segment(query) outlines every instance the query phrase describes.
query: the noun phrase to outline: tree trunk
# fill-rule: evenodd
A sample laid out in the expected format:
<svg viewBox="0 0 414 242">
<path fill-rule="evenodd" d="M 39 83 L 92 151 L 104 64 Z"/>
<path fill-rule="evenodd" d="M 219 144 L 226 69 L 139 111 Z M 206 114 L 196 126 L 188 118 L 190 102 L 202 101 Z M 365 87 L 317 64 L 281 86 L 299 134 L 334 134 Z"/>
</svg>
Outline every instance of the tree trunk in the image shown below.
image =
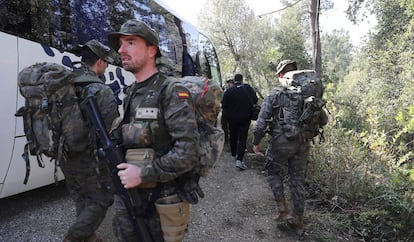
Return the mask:
<svg viewBox="0 0 414 242">
<path fill-rule="evenodd" d="M 310 11 L 311 23 L 312 43 L 313 47 L 312 52 L 312 58 L 313 68 L 317 73 L 320 78 L 322 70 L 321 48 L 320 40 L 319 25 L 319 16 L 320 0 L 310 0 Z"/>
</svg>

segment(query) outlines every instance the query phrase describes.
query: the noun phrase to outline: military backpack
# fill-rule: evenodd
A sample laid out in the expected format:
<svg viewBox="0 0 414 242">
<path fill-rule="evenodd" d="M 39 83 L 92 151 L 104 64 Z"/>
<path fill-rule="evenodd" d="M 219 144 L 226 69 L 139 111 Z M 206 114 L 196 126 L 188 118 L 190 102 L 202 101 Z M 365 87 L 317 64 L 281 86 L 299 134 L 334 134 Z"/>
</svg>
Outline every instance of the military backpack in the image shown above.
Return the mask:
<svg viewBox="0 0 414 242">
<path fill-rule="evenodd" d="M 42 155 L 49 157 L 59 163 L 68 152 L 79 152 L 84 150 L 89 145 L 86 141 L 90 132 L 87 123 L 80 107 L 80 99 L 77 92 L 79 92 L 74 84 L 75 72 L 55 63 L 37 63 L 23 69 L 19 72 L 17 82 L 20 93 L 25 99 L 25 105 L 19 109 L 15 115 L 23 117 L 24 131 L 27 141 L 22 155 L 26 162 L 26 176 L 24 182 L 26 185 L 28 178 L 30 169 L 29 154 L 36 156 L 39 166 L 44 167 Z"/>
<path fill-rule="evenodd" d="M 190 92 L 195 105 L 198 130 L 200 134 L 199 147 L 199 159 L 200 165 L 196 168 L 196 172 L 203 176 L 207 176 L 208 172 L 219 158 L 223 149 L 224 143 L 224 134 L 223 130 L 216 127 L 218 114 L 221 107 L 221 100 L 223 95 L 223 91 L 218 83 L 209 79 L 204 77 L 187 76 L 179 79 Z"/>
<path fill-rule="evenodd" d="M 322 137 L 322 128 L 327 122 L 327 116 L 324 109 L 326 101 L 322 99 L 323 93 L 323 87 L 321 79 L 317 77 L 316 71 L 310 70 L 298 70 L 296 71 L 287 72 L 281 80 L 282 87 L 278 87 L 276 90 L 280 97 L 279 101 L 280 105 L 278 109 L 276 119 L 278 120 L 283 132 L 287 138 L 298 138 L 306 140 L 311 139 L 318 135 Z"/>
</svg>

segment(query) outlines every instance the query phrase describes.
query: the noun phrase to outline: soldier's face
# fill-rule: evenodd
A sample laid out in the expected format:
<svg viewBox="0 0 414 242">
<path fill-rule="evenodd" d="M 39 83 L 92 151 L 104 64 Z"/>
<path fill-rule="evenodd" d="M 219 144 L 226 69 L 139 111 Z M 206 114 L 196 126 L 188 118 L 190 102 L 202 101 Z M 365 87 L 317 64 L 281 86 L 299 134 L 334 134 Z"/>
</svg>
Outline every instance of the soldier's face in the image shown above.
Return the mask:
<svg viewBox="0 0 414 242">
<path fill-rule="evenodd" d="M 138 73 L 144 68 L 151 63 L 154 63 L 156 51 L 156 47 L 147 45 L 145 40 L 137 36 L 129 36 L 125 35 L 120 37 L 120 47 L 118 51 L 121 57 L 122 64 L 124 69 L 133 73 Z"/>
</svg>

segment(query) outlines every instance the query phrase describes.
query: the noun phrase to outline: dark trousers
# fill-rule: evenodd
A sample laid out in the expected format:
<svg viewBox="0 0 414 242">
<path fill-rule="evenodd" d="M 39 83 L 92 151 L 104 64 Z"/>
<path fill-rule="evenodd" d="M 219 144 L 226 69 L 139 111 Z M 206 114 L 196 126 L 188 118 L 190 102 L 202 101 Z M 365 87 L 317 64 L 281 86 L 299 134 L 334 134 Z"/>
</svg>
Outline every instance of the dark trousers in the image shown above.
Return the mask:
<svg viewBox="0 0 414 242">
<path fill-rule="evenodd" d="M 225 142 L 227 143 L 229 139 L 229 123 L 227 118 L 223 115 L 222 114 L 221 121 L 221 125 L 222 129 L 224 132 Z"/>
<path fill-rule="evenodd" d="M 237 160 L 241 160 L 242 162 L 245 153 L 247 137 L 248 137 L 248 132 L 250 125 L 251 121 L 250 119 L 244 120 L 229 120 L 230 142 L 231 152 L 232 156 L 236 156 Z"/>
</svg>

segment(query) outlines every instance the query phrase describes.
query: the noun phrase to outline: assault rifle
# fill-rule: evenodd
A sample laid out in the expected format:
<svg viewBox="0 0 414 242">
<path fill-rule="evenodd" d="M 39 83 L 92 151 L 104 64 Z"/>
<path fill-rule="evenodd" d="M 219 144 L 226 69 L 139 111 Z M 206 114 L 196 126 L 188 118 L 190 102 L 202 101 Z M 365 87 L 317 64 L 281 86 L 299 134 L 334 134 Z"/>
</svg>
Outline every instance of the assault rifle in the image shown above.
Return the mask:
<svg viewBox="0 0 414 242">
<path fill-rule="evenodd" d="M 141 237 L 140 241 L 147 242 L 151 242 L 153 241 L 144 222 L 138 215 L 136 209 L 141 203 L 137 189 L 125 189 L 117 173 L 119 171 L 116 166 L 121 163 L 125 163 L 124 150 L 119 146 L 114 144 L 114 143 L 110 138 L 106 130 L 99 110 L 94 99 L 93 95 L 89 94 L 81 104 L 88 114 L 89 119 L 92 123 L 99 138 L 103 145 L 103 147 L 99 149 L 100 156 L 104 158 L 111 173 L 111 177 L 115 190 L 116 194 L 120 196 L 124 203 L 131 220 L 134 226 L 136 233 Z"/>
</svg>

